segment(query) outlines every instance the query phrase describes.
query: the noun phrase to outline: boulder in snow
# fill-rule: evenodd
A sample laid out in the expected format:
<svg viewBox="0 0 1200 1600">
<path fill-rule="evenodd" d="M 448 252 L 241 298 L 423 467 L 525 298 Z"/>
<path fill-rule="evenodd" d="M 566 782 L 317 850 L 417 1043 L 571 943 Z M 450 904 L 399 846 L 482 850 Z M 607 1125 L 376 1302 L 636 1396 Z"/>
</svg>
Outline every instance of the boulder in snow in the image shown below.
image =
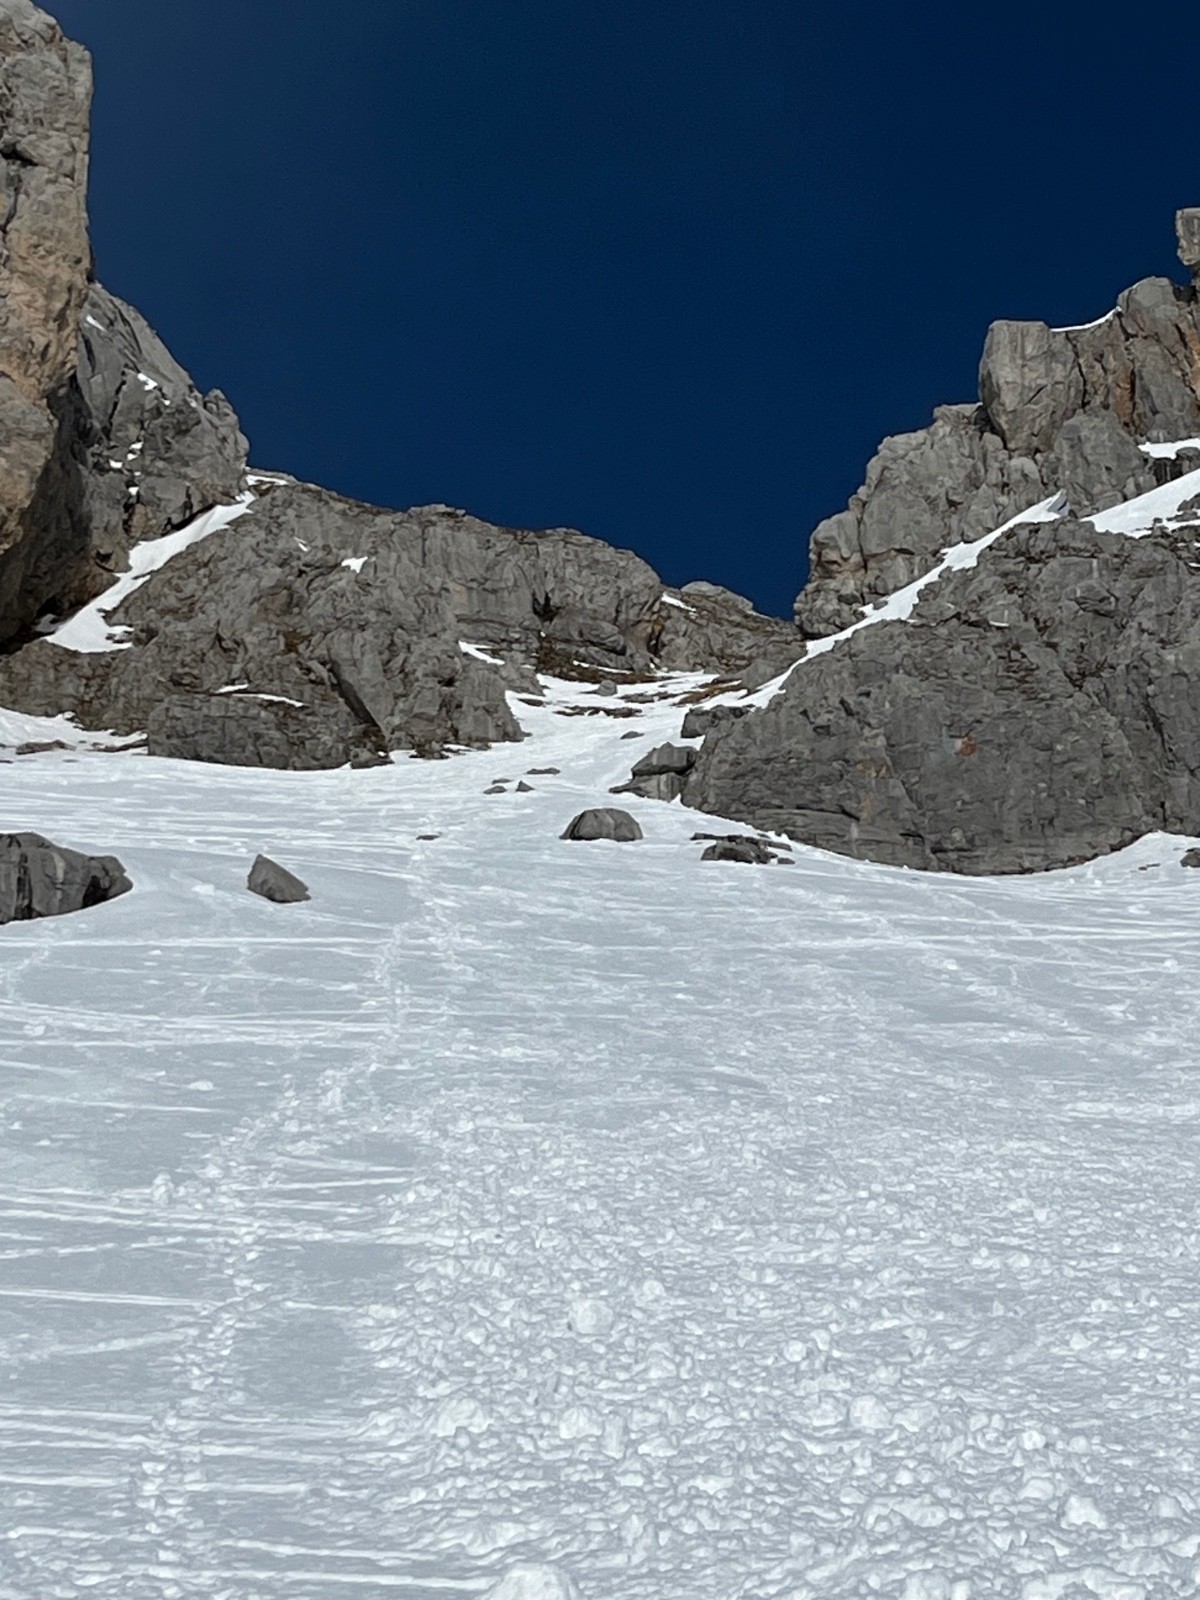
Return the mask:
<svg viewBox="0 0 1200 1600">
<path fill-rule="evenodd" d="M 644 836 L 639 824 L 628 812 L 615 808 L 592 808 L 579 813 L 571 822 L 560 837 L 565 840 L 579 841 L 612 840 L 618 842 L 629 842 L 641 840 Z"/>
<path fill-rule="evenodd" d="M 635 793 L 643 797 L 668 801 L 675 799 L 681 793 L 685 776 L 696 762 L 696 751 L 693 747 L 664 743 L 650 751 L 634 765 L 630 780 L 611 791 L 615 793 Z"/>
<path fill-rule="evenodd" d="M 277 904 L 300 903 L 311 899 L 310 891 L 303 881 L 272 860 L 260 854 L 255 859 L 247 881 L 247 886 L 250 891 Z"/>
<path fill-rule="evenodd" d="M 758 839 L 747 835 L 732 835 L 715 839 L 702 853 L 700 861 L 727 861 L 754 864 L 769 864 L 775 859 L 770 849 Z"/>
<path fill-rule="evenodd" d="M 59 847 L 34 832 L 0 835 L 0 924 L 56 916 L 100 905 L 130 890 L 132 885 L 121 863 L 113 856 L 96 857 Z"/>
</svg>

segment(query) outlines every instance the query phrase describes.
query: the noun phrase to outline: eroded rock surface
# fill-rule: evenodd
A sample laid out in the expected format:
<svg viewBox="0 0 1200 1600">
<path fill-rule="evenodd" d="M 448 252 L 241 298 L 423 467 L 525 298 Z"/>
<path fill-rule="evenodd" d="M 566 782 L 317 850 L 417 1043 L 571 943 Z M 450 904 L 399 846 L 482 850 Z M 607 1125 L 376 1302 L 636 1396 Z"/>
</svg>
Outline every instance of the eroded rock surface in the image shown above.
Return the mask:
<svg viewBox="0 0 1200 1600">
<path fill-rule="evenodd" d="M 924 593 L 910 621 L 875 623 L 800 666 L 766 708 L 716 726 L 707 736 L 683 790 L 687 803 L 846 854 L 907 866 L 985 873 L 1037 870 L 1089 859 L 1154 830 L 1200 834 L 1200 592 L 1196 556 L 1200 516 L 1134 540 L 1067 519 L 1016 529 L 993 546 L 973 569 L 949 573 Z"/>
<path fill-rule="evenodd" d="M 53 585 L 78 536 L 78 512 L 71 493 L 69 447 L 61 421 L 71 410 L 78 330 L 87 291 L 90 262 L 86 202 L 92 84 L 89 55 L 65 37 L 55 22 L 25 0 L 6 0 L 0 7 L 0 494 L 0 641 L 25 625 Z"/>
<path fill-rule="evenodd" d="M 131 543 L 174 529 L 214 502 L 234 499 L 242 486 L 246 447 L 228 402 L 217 393 L 202 398 L 143 318 L 92 281 L 87 221 L 87 186 L 92 75 L 89 55 L 29 0 L 0 2 L 0 438 L 0 647 L 19 637 L 45 615 L 66 612 L 100 592 L 124 566 Z"/>
<path fill-rule="evenodd" d="M 244 765 L 324 767 L 383 759 L 387 749 L 406 748 L 427 755 L 521 738 L 506 692 L 538 690 L 537 671 L 598 678 L 651 675 L 659 666 L 737 670 L 771 655 L 780 666 L 794 659 L 802 643 L 791 624 L 759 616 L 739 599 L 706 594 L 685 605 L 667 603 L 660 579 L 641 558 L 567 529 L 536 533 L 500 528 L 441 506 L 391 513 L 294 483 L 267 488 L 248 516 L 177 555 L 109 617 L 128 632 L 128 648 L 83 655 L 42 638 L 0 663 L 0 701 L 42 714 L 71 709 L 85 726 L 148 732 L 150 753 Z"/>
</svg>

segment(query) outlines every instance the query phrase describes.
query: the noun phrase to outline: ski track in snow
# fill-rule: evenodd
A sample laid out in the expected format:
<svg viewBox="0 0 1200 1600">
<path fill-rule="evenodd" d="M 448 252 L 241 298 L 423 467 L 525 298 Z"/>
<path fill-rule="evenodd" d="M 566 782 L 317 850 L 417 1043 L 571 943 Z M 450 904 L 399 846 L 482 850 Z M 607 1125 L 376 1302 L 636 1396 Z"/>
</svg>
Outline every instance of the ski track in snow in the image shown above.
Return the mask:
<svg viewBox="0 0 1200 1600">
<path fill-rule="evenodd" d="M 556 684 L 545 708 L 513 703 L 533 736 L 525 744 L 366 772 L 269 774 L 78 751 L 10 764 L 5 825 L 120 854 L 137 890 L 90 913 L 0 930 L 0 1600 L 436 1600 L 497 1592 L 509 1599 L 646 1600 L 1182 1600 L 1200 1585 L 1200 1257 L 1195 1156 L 1200 1102 L 1194 969 L 1200 874 L 1176 867 L 1184 843 L 1159 837 L 1081 870 L 1025 879 L 959 880 L 862 865 L 797 847 L 793 868 L 704 864 L 689 836 L 715 819 L 624 795 L 648 836 L 636 846 L 562 844 L 561 827 L 680 724 L 674 698 L 610 720 L 619 697 Z M 281 909 L 247 894 L 244 874 L 261 848 L 309 881 L 313 902 Z M 533 794 L 481 792 L 544 765 Z"/>
</svg>

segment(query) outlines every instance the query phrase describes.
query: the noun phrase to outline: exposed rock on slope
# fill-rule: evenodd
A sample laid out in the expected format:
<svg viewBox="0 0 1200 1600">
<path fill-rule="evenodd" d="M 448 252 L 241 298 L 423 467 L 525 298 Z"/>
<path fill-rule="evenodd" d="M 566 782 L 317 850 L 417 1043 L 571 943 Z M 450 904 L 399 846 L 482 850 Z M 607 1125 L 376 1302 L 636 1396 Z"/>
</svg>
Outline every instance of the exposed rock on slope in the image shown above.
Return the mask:
<svg viewBox="0 0 1200 1600">
<path fill-rule="evenodd" d="M 132 886 L 120 862 L 114 856 L 93 857 L 54 845 L 36 833 L 0 834 L 0 924 L 64 915 L 99 905 L 128 892 Z"/>
<path fill-rule="evenodd" d="M 763 706 L 711 723 L 683 791 L 686 802 L 838 851 L 902 865 L 973 872 L 1038 870 L 1089 858 L 1155 830 L 1200 832 L 1200 305 L 1195 288 L 1148 279 L 1121 297 L 1117 310 L 1091 327 L 1055 331 L 1042 324 L 998 323 L 989 334 L 981 374 L 981 408 L 944 407 L 929 430 L 885 442 L 851 508 L 814 535 L 814 580 L 798 601 L 797 616 L 814 633 L 837 623 L 843 634 L 817 644 Z M 1200 260 L 1200 210 L 1177 217 L 1181 258 L 1194 270 Z M 875 618 L 863 602 L 886 589 L 894 594 Z"/>
<path fill-rule="evenodd" d="M 925 571 L 944 546 L 979 537 L 1061 488 L 1076 515 L 1084 516 L 1146 491 L 1172 472 L 1170 465 L 1152 461 L 1138 448 L 1143 442 L 1178 440 L 1200 436 L 1200 304 L 1195 289 L 1152 277 L 1127 290 L 1112 313 L 1089 326 L 1055 330 L 1039 322 L 997 321 L 988 333 L 980 370 L 980 405 L 942 406 L 928 428 L 884 440 L 849 508 L 821 524 L 811 538 L 811 579 L 796 601 L 796 620 L 807 636 L 820 637 L 850 625 L 864 606 L 900 587 Z M 1195 271 L 1200 257 L 1200 210 L 1186 210 L 1176 218 L 1181 259 Z"/>
<path fill-rule="evenodd" d="M 799 665 L 769 704 L 710 731 L 684 787 L 685 802 L 837 851 L 901 865 L 986 873 L 1036 870 L 1076 862 L 1125 845 L 1149 830 L 1200 833 L 1200 477 L 1199 471 L 1177 486 L 1177 498 L 1195 497 L 1140 538 L 1064 518 L 1015 528 L 960 571 L 950 567 L 920 595 L 910 619 L 873 623 Z M 1152 528 L 1158 491 L 1145 506 L 1144 527 Z M 1137 504 L 1120 513 L 1136 524 Z"/>
<path fill-rule="evenodd" d="M 534 533 L 501 529 L 440 506 L 390 513 L 297 484 L 270 487 L 237 526 L 182 551 L 110 616 L 129 636 L 106 651 L 82 655 L 44 638 L 0 664 L 0 699 L 33 712 L 73 711 L 84 725 L 130 732 L 147 729 L 152 753 L 235 764 L 306 768 L 370 762 L 396 746 L 434 755 L 448 746 L 480 746 L 521 737 L 505 690 L 538 691 L 537 668 L 568 675 L 647 674 L 659 666 L 769 675 L 794 659 L 801 642 L 790 624 L 758 616 L 742 601 L 719 590 L 666 598 L 658 575 L 638 557 L 566 529 Z"/>
<path fill-rule="evenodd" d="M 91 586 L 93 594 L 125 566 L 130 546 L 180 527 L 214 504 L 233 501 L 244 486 L 247 445 L 230 404 L 219 390 L 203 396 L 139 313 L 97 284 L 90 286 L 79 338 L 77 377 L 83 412 L 79 446 L 84 458 L 83 485 L 90 563 L 101 571 Z"/>
</svg>

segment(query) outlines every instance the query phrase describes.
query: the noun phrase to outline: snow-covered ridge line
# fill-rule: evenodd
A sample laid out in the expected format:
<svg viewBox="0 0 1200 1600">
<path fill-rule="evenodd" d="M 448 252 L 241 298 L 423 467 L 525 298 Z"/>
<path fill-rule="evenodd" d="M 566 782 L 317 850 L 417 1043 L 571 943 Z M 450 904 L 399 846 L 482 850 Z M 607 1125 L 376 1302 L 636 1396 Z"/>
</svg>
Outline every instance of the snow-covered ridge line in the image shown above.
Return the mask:
<svg viewBox="0 0 1200 1600">
<path fill-rule="evenodd" d="M 1055 327 L 1050 328 L 1050 333 L 1059 334 L 1087 331 L 1103 326 L 1117 316 L 1119 309 L 1115 307 L 1100 317 L 1084 324 Z"/>
<path fill-rule="evenodd" d="M 130 551 L 129 568 L 104 592 L 46 635 L 48 642 L 77 653 L 108 653 L 131 647 L 127 628 L 110 626 L 106 618 L 154 573 L 162 569 L 171 559 L 196 543 L 229 526 L 249 511 L 257 496 L 248 490 L 233 504 L 218 505 L 203 513 L 186 526 L 160 538 L 141 542 Z"/>
</svg>

